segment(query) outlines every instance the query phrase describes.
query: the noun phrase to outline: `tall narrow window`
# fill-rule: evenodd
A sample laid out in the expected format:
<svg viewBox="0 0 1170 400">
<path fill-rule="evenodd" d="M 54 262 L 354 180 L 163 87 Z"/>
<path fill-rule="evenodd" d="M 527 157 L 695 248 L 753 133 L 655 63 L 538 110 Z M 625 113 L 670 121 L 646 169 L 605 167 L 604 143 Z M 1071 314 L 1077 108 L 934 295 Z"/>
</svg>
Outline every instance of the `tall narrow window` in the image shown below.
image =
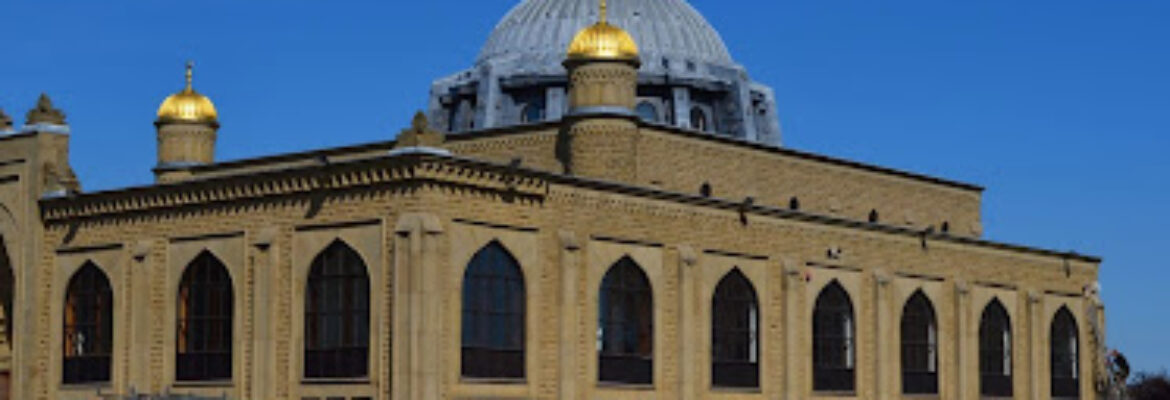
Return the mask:
<svg viewBox="0 0 1170 400">
<path fill-rule="evenodd" d="M 64 315 L 64 332 L 63 382 L 69 384 L 102 383 L 110 381 L 111 375 L 113 332 L 113 293 L 108 278 L 94 263 L 87 262 L 71 278 L 67 287 Z"/>
<path fill-rule="evenodd" d="M 355 251 L 341 241 L 335 241 L 317 256 L 312 263 L 306 287 L 305 308 L 305 344 L 304 373 L 306 378 L 315 379 L 328 378 L 359 378 L 368 376 L 369 354 L 369 282 L 366 265 Z"/>
<path fill-rule="evenodd" d="M 1013 396 L 1012 375 L 1012 355 L 1010 319 L 1006 310 L 998 300 L 993 300 L 984 310 L 981 318 L 980 333 L 980 350 L 981 394 L 985 396 L 1008 397 Z"/>
<path fill-rule="evenodd" d="M 226 267 L 210 252 L 204 251 L 188 265 L 180 283 L 178 303 L 176 375 L 178 381 L 207 381 L 230 380 L 232 376 L 232 354 L 234 297 L 231 279 Z"/>
<path fill-rule="evenodd" d="M 1073 315 L 1066 307 L 1062 307 L 1056 314 L 1051 326 L 1050 335 L 1051 375 L 1051 384 L 1052 396 L 1058 398 L 1080 398 L 1079 359 L 1079 349 L 1077 324 Z"/>
<path fill-rule="evenodd" d="M 702 109 L 698 107 L 694 107 L 691 111 L 690 116 L 691 128 L 698 131 L 706 132 L 708 129 L 708 119 L 706 113 Z"/>
<path fill-rule="evenodd" d="M 921 291 L 917 291 L 907 302 L 904 307 L 901 323 L 901 350 L 903 393 L 908 394 L 938 394 L 938 336 L 935 313 L 934 309 L 930 301 Z"/>
<path fill-rule="evenodd" d="M 464 274 L 462 323 L 462 376 L 473 378 L 525 378 L 526 301 L 524 280 L 520 266 L 510 253 L 498 243 L 493 242 L 474 255 Z"/>
<path fill-rule="evenodd" d="M 715 387 L 737 387 L 754 388 L 759 387 L 759 331 L 760 323 L 758 303 L 755 289 L 748 279 L 737 268 L 725 276 L 716 288 L 712 304 L 712 382 Z"/>
<path fill-rule="evenodd" d="M 847 293 L 840 283 L 834 280 L 818 296 L 815 307 L 813 325 L 813 341 L 814 391 L 853 391 L 855 386 L 855 330 L 852 304 Z"/>
<path fill-rule="evenodd" d="M 598 338 L 599 360 L 599 380 L 603 382 L 631 384 L 651 384 L 653 377 L 653 349 L 654 319 L 652 292 L 648 279 L 641 268 L 628 256 L 612 266 L 603 279 L 599 295 L 599 325 Z"/>
</svg>

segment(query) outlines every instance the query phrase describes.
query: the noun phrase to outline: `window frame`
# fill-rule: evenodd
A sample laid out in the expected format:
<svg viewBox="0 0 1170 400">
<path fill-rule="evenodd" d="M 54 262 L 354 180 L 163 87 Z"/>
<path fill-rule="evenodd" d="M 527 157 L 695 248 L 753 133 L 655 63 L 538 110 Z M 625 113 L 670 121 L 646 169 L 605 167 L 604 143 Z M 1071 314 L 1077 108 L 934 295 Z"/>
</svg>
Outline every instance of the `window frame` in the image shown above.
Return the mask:
<svg viewBox="0 0 1170 400">
<path fill-rule="evenodd" d="M 69 385 L 100 385 L 112 383 L 114 332 L 114 301 L 112 284 L 104 271 L 91 261 L 86 261 L 70 278 L 66 287 L 62 324 L 62 383 Z M 87 341 L 83 335 L 80 343 L 76 343 L 73 334 L 91 332 L 97 337 L 97 341 Z M 81 313 L 86 310 L 90 311 L 93 315 Z"/>
<path fill-rule="evenodd" d="M 203 251 L 185 267 L 179 286 L 176 307 L 175 378 L 177 382 L 217 382 L 232 381 L 234 373 L 234 333 L 235 297 L 233 280 L 227 266 L 209 251 Z M 190 337 L 204 331 L 210 335 L 195 339 Z M 202 341 L 202 346 L 190 344 Z"/>
<path fill-rule="evenodd" d="M 818 294 L 813 313 L 812 342 L 813 390 L 817 392 L 852 392 L 856 390 L 856 321 L 855 310 L 848 292 L 838 280 L 834 279 Z M 842 331 L 838 335 L 832 331 Z"/>
<path fill-rule="evenodd" d="M 979 330 L 979 352 L 980 394 L 984 396 L 997 397 L 1013 397 L 1014 362 L 1012 359 L 1014 354 L 1011 320 L 1010 314 L 1001 302 L 997 299 L 993 299 L 985 308 L 981 316 Z"/>
<path fill-rule="evenodd" d="M 489 379 L 522 380 L 526 379 L 527 302 L 525 282 L 522 266 L 502 244 L 495 241 L 480 249 L 472 258 L 464 270 L 463 289 L 461 299 L 461 377 L 467 379 Z M 507 335 L 493 338 L 493 334 Z M 468 321 L 480 321 L 475 324 Z M 503 299 L 508 304 L 501 304 Z"/>
<path fill-rule="evenodd" d="M 908 298 L 903 307 L 900 330 L 902 393 L 911 395 L 920 394 L 939 394 L 939 382 L 938 325 L 937 314 L 929 297 L 921 290 L 917 290 Z"/>
<path fill-rule="evenodd" d="M 598 301 L 598 328 L 597 332 L 598 382 L 605 384 L 634 385 L 652 385 L 654 381 L 655 312 L 652 286 L 647 275 L 640 265 L 627 256 L 610 267 L 601 282 Z"/>
<path fill-rule="evenodd" d="M 315 256 L 310 266 L 305 286 L 302 358 L 302 373 L 305 380 L 318 381 L 368 379 L 370 375 L 370 344 L 371 334 L 372 288 L 367 264 L 357 251 L 341 240 L 336 240 Z M 339 293 L 338 304 L 329 305 L 319 303 L 327 300 L 318 297 L 328 297 L 329 292 Z M 342 331 L 330 344 L 331 338 L 322 336 L 326 330 L 338 328 Z M 329 271 L 330 261 L 337 262 L 333 266 L 335 270 Z M 342 292 L 349 294 L 340 299 Z M 339 324 L 332 328 L 331 323 Z"/>
<path fill-rule="evenodd" d="M 711 383 L 713 387 L 724 388 L 759 388 L 761 342 L 759 333 L 762 326 L 758 295 L 750 279 L 740 269 L 736 268 L 726 274 L 717 285 L 712 296 L 711 315 Z"/>
<path fill-rule="evenodd" d="M 1050 385 L 1052 398 L 1079 398 L 1081 393 L 1080 388 L 1080 380 L 1079 359 L 1081 354 L 1079 339 L 1079 326 L 1073 314 L 1066 306 L 1062 306 L 1054 315 L 1050 328 L 1049 342 L 1050 362 Z M 1063 336 L 1067 342 L 1058 342 L 1058 338 Z"/>
</svg>

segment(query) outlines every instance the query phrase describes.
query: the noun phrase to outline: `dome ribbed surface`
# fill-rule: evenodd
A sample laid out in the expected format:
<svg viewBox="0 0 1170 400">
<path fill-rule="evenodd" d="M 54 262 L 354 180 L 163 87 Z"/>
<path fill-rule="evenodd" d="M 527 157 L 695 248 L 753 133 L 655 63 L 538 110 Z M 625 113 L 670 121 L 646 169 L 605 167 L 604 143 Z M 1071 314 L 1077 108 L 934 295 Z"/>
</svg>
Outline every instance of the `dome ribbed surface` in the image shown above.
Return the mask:
<svg viewBox="0 0 1170 400">
<path fill-rule="evenodd" d="M 681 61 L 698 61 L 729 65 L 734 63 L 723 40 L 707 21 L 685 0 L 615 0 L 609 2 L 609 23 L 628 31 L 636 41 L 644 61 L 661 57 Z M 479 62 L 516 56 L 535 59 L 560 60 L 566 56 L 567 49 L 574 36 L 583 29 L 597 22 L 600 0 L 526 0 L 512 9 L 496 27 L 480 52 Z"/>
</svg>

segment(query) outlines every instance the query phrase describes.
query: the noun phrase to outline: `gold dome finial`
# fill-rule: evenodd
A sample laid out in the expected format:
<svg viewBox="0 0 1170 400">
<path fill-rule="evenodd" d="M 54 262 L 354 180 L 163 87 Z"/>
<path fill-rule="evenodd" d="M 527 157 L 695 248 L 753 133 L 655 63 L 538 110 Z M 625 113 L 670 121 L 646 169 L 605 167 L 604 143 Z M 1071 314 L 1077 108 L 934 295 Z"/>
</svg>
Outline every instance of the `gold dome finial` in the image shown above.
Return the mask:
<svg viewBox="0 0 1170 400">
<path fill-rule="evenodd" d="M 639 52 L 637 44 L 629 33 L 622 29 L 608 23 L 608 1 L 600 0 L 599 22 L 579 32 L 571 42 L 568 51 L 568 58 L 572 60 L 589 59 L 637 61 Z"/>
<path fill-rule="evenodd" d="M 196 92 L 193 88 L 193 72 L 194 62 L 189 60 L 186 64 L 185 81 L 185 88 L 180 92 L 169 96 L 162 104 L 157 112 L 159 122 L 215 123 L 217 123 L 218 114 L 210 99 Z"/>
</svg>

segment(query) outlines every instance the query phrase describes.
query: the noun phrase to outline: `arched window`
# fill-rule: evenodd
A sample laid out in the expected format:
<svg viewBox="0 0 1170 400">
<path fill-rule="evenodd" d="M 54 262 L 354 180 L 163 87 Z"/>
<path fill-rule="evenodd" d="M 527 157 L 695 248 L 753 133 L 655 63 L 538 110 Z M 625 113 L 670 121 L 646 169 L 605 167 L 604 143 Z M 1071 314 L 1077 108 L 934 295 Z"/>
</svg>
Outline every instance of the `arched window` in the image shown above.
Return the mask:
<svg viewBox="0 0 1170 400">
<path fill-rule="evenodd" d="M 712 186 L 708 183 L 704 182 L 700 187 L 700 188 L 699 192 L 702 197 L 711 197 L 713 193 L 712 192 Z"/>
<path fill-rule="evenodd" d="M 642 121 L 649 122 L 658 122 L 659 120 L 658 110 L 654 105 L 649 102 L 643 101 L 637 105 L 635 110 L 637 115 Z"/>
<path fill-rule="evenodd" d="M 1006 310 L 998 300 L 993 300 L 984 310 L 981 318 L 980 333 L 980 350 L 981 394 L 985 396 L 1008 397 L 1013 396 L 1012 377 L 1012 360 L 1011 331 L 1010 319 Z"/>
<path fill-rule="evenodd" d="M 177 321 L 177 340 L 176 375 L 177 381 L 203 381 L 230 380 L 232 376 L 233 306 L 233 288 L 230 276 L 222 262 L 209 252 L 204 251 L 187 266 L 179 286 Z"/>
<path fill-rule="evenodd" d="M 907 302 L 904 307 L 901 323 L 901 349 L 903 393 L 908 394 L 938 394 L 938 336 L 935 313 L 934 309 L 930 301 L 921 291 L 917 291 Z"/>
<path fill-rule="evenodd" d="M 2 302 L 2 309 L 4 313 L 1 327 L 4 329 L 3 338 L 9 349 L 11 351 L 14 328 L 13 322 L 15 318 L 13 303 L 15 299 L 14 292 L 14 288 L 15 280 L 11 262 L 8 256 L 6 244 L 3 237 L 0 235 L 0 302 Z"/>
<path fill-rule="evenodd" d="M 313 260 L 306 287 L 305 308 L 305 344 L 304 373 L 306 378 L 358 378 L 368 376 L 369 318 L 369 282 L 366 265 L 355 251 L 341 241 L 335 241 Z"/>
<path fill-rule="evenodd" d="M 462 376 L 474 378 L 525 378 L 526 301 L 524 280 L 520 266 L 510 253 L 498 243 L 493 242 L 474 255 L 464 274 L 462 323 Z"/>
<path fill-rule="evenodd" d="M 109 280 L 103 272 L 92 262 L 86 262 L 71 278 L 67 287 L 64 314 L 64 333 L 63 381 L 67 384 L 98 383 L 109 382 L 111 378 L 113 331 L 113 295 Z"/>
<path fill-rule="evenodd" d="M 715 387 L 759 387 L 759 335 L 760 319 L 756 291 L 750 282 L 737 268 L 725 276 L 716 287 L 712 304 L 712 382 Z"/>
<path fill-rule="evenodd" d="M 871 223 L 878 223 L 880 220 L 880 216 L 877 210 L 871 210 L 871 211 L 868 217 L 868 221 Z"/>
<path fill-rule="evenodd" d="M 813 341 L 814 391 L 853 391 L 855 384 L 855 328 L 852 303 L 847 293 L 840 283 L 834 280 L 818 296 L 814 312 L 813 329 Z"/>
<path fill-rule="evenodd" d="M 599 363 L 599 380 L 603 382 L 634 384 L 651 384 L 653 379 L 654 321 L 652 290 L 648 279 L 641 268 L 631 259 L 627 257 L 617 262 L 607 273 L 602 282 L 599 295 L 599 326 L 598 335 Z"/>
<path fill-rule="evenodd" d="M 691 128 L 695 130 L 700 131 L 706 132 L 708 129 L 708 117 L 702 109 L 698 107 L 694 107 L 691 111 L 690 116 Z"/>
<path fill-rule="evenodd" d="M 1079 348 L 1077 324 L 1073 315 L 1066 307 L 1062 307 L 1056 314 L 1051 326 L 1050 337 L 1051 375 L 1051 388 L 1053 397 L 1080 398 L 1079 359 Z"/>
</svg>

